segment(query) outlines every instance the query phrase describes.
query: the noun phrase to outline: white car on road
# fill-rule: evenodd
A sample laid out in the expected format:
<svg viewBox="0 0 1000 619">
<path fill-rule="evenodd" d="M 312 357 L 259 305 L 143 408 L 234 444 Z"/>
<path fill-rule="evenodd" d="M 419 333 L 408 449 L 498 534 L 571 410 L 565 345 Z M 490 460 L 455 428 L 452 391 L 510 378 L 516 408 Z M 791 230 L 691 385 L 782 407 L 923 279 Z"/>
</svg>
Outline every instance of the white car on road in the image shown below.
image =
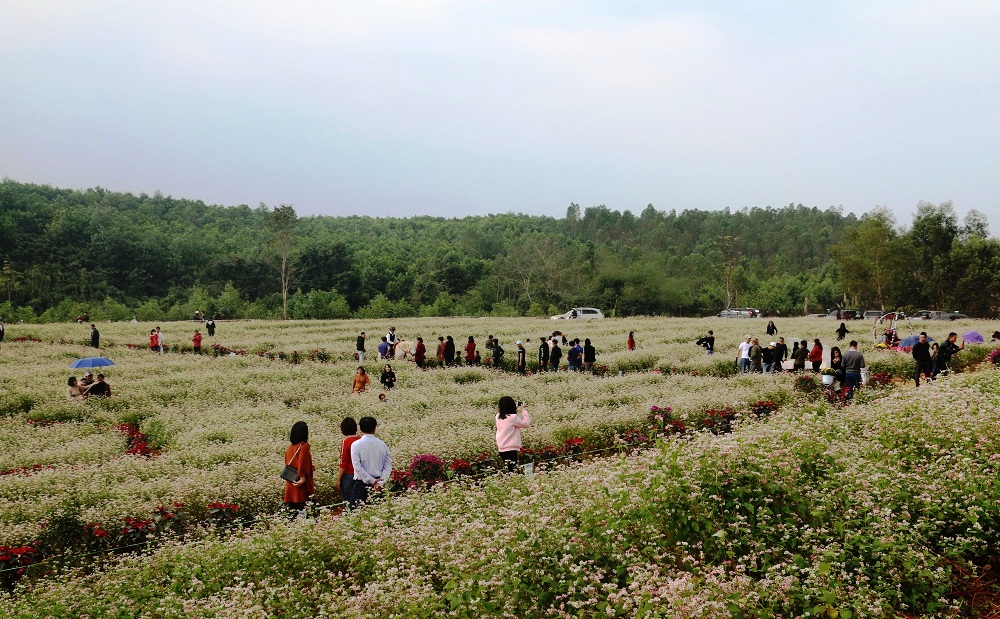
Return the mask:
<svg viewBox="0 0 1000 619">
<path fill-rule="evenodd" d="M 563 314 L 556 315 L 551 317 L 552 320 L 573 319 L 601 319 L 605 318 L 604 314 L 598 308 L 584 307 L 577 307 Z"/>
</svg>

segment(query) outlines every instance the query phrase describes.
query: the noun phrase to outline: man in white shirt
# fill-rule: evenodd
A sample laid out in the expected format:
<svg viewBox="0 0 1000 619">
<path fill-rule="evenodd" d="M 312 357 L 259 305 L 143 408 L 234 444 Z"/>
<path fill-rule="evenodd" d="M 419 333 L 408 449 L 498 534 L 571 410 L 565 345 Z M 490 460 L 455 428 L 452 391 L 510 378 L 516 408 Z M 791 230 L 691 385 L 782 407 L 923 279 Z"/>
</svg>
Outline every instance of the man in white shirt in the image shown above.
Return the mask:
<svg viewBox="0 0 1000 619">
<path fill-rule="evenodd" d="M 380 491 L 390 479 L 392 471 L 391 456 L 387 445 L 375 436 L 377 422 L 374 417 L 366 416 L 359 421 L 359 428 L 363 436 L 351 445 L 351 458 L 354 469 L 354 478 L 349 503 L 352 508 L 367 501 L 370 491 Z"/>
<path fill-rule="evenodd" d="M 739 345 L 739 352 L 737 360 L 739 367 L 741 373 L 748 373 L 750 369 L 750 350 L 752 346 L 752 336 L 748 334 L 745 337 L 745 341 Z"/>
</svg>

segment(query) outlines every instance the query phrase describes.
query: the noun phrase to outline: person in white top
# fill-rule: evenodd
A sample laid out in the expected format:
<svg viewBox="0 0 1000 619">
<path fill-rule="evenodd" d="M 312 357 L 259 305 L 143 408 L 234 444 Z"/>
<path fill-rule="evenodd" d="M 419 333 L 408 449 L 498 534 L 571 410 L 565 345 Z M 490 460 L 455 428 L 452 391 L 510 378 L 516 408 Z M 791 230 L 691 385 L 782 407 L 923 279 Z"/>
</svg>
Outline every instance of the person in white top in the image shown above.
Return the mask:
<svg viewBox="0 0 1000 619">
<path fill-rule="evenodd" d="M 748 334 L 745 337 L 745 341 L 739 345 L 739 352 L 737 360 L 739 367 L 740 373 L 748 373 L 750 370 L 750 350 L 752 346 L 752 336 Z"/>
<path fill-rule="evenodd" d="M 523 403 L 517 403 L 509 396 L 502 396 L 499 401 L 498 407 L 499 411 L 496 417 L 496 439 L 500 457 L 506 464 L 508 472 L 514 472 L 518 464 L 518 458 L 522 445 L 520 433 L 521 429 L 530 427 L 531 420 L 528 411 L 523 407 Z M 517 411 L 519 405 L 521 406 L 520 416 Z"/>
<path fill-rule="evenodd" d="M 353 443 L 350 449 L 351 459 L 354 470 L 354 477 L 350 500 L 352 506 L 366 503 L 371 490 L 380 491 L 391 478 L 392 468 L 390 452 L 386 444 L 375 436 L 377 423 L 374 417 L 367 416 L 361 418 L 358 424 L 362 437 Z"/>
</svg>

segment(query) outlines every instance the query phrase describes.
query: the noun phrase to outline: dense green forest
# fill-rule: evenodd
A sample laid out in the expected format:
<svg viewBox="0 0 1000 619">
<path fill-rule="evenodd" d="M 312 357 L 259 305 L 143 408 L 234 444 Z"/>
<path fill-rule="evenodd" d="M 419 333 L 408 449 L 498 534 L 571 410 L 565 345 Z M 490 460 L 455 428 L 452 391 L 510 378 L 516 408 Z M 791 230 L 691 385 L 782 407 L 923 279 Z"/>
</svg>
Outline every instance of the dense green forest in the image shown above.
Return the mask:
<svg viewBox="0 0 1000 619">
<path fill-rule="evenodd" d="M 911 225 L 899 225 L 887 211 L 877 209 L 861 217 L 801 205 L 716 211 L 659 211 L 650 204 L 639 214 L 570 204 L 563 219 L 515 214 L 445 218 L 299 217 L 291 205 L 225 207 L 163 196 L 112 192 L 103 189 L 69 190 L 5 180 L 0 183 L 0 315 L 9 320 L 64 321 L 88 311 L 93 319 L 171 320 L 188 318 L 197 310 L 223 318 L 321 318 L 472 315 L 542 315 L 561 312 L 574 305 L 595 306 L 614 314 L 703 315 L 737 304 L 789 316 L 839 307 L 961 310 L 971 316 L 995 316 L 1000 306 L 1000 241 L 990 237 L 985 217 L 972 210 L 960 222 L 951 204 L 921 203 Z"/>
</svg>

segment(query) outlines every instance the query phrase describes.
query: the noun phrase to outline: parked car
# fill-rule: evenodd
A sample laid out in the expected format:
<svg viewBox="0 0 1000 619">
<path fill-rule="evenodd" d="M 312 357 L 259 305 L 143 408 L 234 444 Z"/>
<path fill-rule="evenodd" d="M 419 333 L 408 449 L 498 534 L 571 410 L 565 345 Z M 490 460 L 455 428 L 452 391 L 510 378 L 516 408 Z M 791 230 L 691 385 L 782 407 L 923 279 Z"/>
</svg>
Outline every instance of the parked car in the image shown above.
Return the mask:
<svg viewBox="0 0 1000 619">
<path fill-rule="evenodd" d="M 563 314 L 556 315 L 551 317 L 552 320 L 571 319 L 603 319 L 605 317 L 602 311 L 596 308 L 588 307 L 577 307 Z"/>
<path fill-rule="evenodd" d="M 967 315 L 957 312 L 948 312 L 933 310 L 919 310 L 911 316 L 911 317 L 932 320 L 942 320 L 951 321 L 963 319 L 968 319 Z"/>
<path fill-rule="evenodd" d="M 841 310 L 835 310 L 826 315 L 826 317 L 837 319 L 838 317 L 838 313 L 840 314 L 839 319 L 844 320 L 856 320 L 861 318 L 862 314 L 860 310 L 850 309 L 843 309 Z"/>
<path fill-rule="evenodd" d="M 759 316 L 759 309 L 744 307 L 742 308 L 728 308 L 720 311 L 717 316 L 721 318 L 751 318 Z"/>
<path fill-rule="evenodd" d="M 966 315 L 956 311 L 954 312 L 937 312 L 933 319 L 936 320 L 946 320 L 951 321 L 965 319 L 970 318 Z"/>
<path fill-rule="evenodd" d="M 881 310 L 868 310 L 864 312 L 863 317 L 865 319 L 873 319 L 871 320 L 877 319 L 884 315 L 884 312 Z"/>
</svg>

